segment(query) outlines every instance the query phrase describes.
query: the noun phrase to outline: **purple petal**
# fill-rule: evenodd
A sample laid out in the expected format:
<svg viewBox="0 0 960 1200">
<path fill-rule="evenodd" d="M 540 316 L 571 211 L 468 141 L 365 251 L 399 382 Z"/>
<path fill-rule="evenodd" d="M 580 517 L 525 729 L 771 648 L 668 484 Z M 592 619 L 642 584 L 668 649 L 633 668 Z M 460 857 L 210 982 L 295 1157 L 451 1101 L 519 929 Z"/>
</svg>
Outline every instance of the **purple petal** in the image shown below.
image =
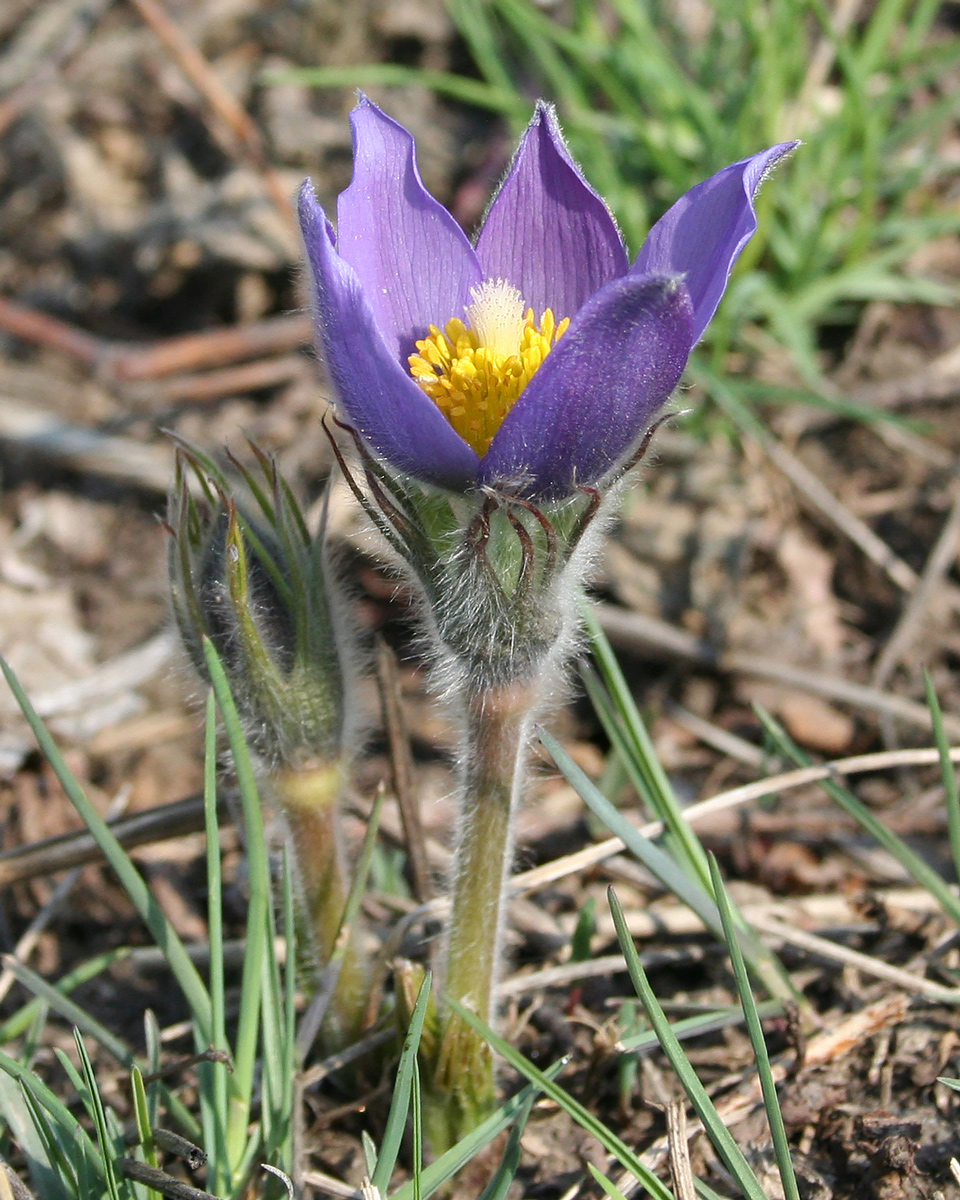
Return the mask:
<svg viewBox="0 0 960 1200">
<path fill-rule="evenodd" d="M 613 218 L 600 196 L 588 185 L 566 148 L 552 108 L 541 103 L 536 109 L 507 176 L 491 206 L 477 242 L 477 253 L 485 278 L 504 278 L 519 289 L 526 304 L 534 309 L 538 317 L 549 306 L 558 320 L 574 316 L 587 299 L 610 281 L 625 274 L 630 264 Z"/>
<path fill-rule="evenodd" d="M 300 191 L 299 214 L 313 288 L 318 343 L 343 413 L 370 449 L 396 468 L 418 478 L 454 490 L 463 490 L 475 481 L 478 469 L 478 456 L 455 431 L 437 407 L 410 376 L 385 343 L 356 273 L 334 250 L 332 229 L 308 181 Z"/>
<path fill-rule="evenodd" d="M 526 495 L 555 499 L 570 494 L 579 485 L 595 484 L 634 447 L 681 377 L 691 345 L 692 306 L 682 281 L 674 277 L 630 275 L 612 282 L 588 302 L 508 414 L 481 463 L 481 480 L 488 483 L 518 484 Z"/>
<path fill-rule="evenodd" d="M 681 197 L 652 228 L 631 271 L 635 275 L 662 273 L 683 276 L 694 306 L 693 345 L 699 340 L 713 316 L 726 288 L 734 264 L 757 227 L 754 198 L 761 181 L 783 156 L 796 147 L 797 141 L 777 145 L 753 157 L 728 166 Z"/>
<path fill-rule="evenodd" d="M 410 133 L 365 98 L 351 113 L 354 149 L 353 181 L 338 199 L 338 253 L 355 270 L 386 342 L 400 359 L 413 352 L 415 340 L 424 336 L 432 323 L 442 328 L 453 317 L 461 317 L 471 288 L 480 282 L 480 269 L 469 241 L 452 216 L 423 187 L 416 164 L 414 141 Z"/>
</svg>

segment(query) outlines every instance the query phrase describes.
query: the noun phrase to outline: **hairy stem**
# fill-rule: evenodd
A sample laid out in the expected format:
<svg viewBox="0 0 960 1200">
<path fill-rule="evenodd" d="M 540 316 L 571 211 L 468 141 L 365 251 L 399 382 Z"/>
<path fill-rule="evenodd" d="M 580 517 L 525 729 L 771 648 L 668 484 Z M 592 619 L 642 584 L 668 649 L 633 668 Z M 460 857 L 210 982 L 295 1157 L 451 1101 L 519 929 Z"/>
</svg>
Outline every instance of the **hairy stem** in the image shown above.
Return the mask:
<svg viewBox="0 0 960 1200">
<path fill-rule="evenodd" d="M 443 994 L 460 1001 L 489 1023 L 495 1015 L 494 990 L 497 982 L 504 915 L 504 890 L 513 854 L 512 819 L 525 783 L 530 731 L 541 705 L 542 686 L 530 680 L 496 688 L 477 689 L 464 698 L 464 745 L 461 763 L 459 844 L 456 858 L 453 903 L 448 937 Z M 440 1041 L 430 1098 L 425 1097 L 425 1121 L 436 1153 L 476 1126 L 496 1105 L 492 1055 L 483 1039 L 449 1009 L 441 1017 Z"/>
<path fill-rule="evenodd" d="M 269 782 L 285 817 L 290 833 L 300 892 L 300 937 L 312 968 L 322 969 L 330 960 L 336 944 L 349 892 L 349 882 L 341 839 L 339 803 L 345 782 L 345 771 L 340 763 L 315 765 L 301 769 L 285 768 L 273 774 Z M 361 1027 L 367 1002 L 369 979 L 355 928 L 352 933 L 337 985 L 320 1035 L 326 1052 L 333 1052 L 354 1039 Z"/>
</svg>

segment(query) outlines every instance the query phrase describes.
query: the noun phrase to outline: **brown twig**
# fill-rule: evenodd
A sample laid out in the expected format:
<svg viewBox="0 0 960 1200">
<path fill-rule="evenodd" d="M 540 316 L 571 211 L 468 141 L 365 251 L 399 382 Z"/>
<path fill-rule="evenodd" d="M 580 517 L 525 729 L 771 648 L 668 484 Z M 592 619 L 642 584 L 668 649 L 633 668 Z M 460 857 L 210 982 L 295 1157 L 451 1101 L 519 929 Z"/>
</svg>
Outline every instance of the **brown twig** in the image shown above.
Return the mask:
<svg viewBox="0 0 960 1200">
<path fill-rule="evenodd" d="M 18 881 L 100 861 L 102 856 L 93 836 L 87 830 L 49 838 L 0 853 L 0 889 Z M 140 813 L 127 816 L 108 822 L 121 845 L 128 849 L 151 843 L 180 837 L 203 828 L 203 796 L 196 795 Z M 230 815 L 227 806 L 222 804 L 221 818 L 228 821 Z"/>
<path fill-rule="evenodd" d="M 56 46 L 43 44 L 41 57 L 37 57 L 41 47 L 32 44 L 25 60 L 21 57 L 18 83 L 7 90 L 0 104 L 0 138 L 23 112 L 50 87 L 51 82 L 75 54 L 82 49 L 109 0 L 84 0 L 84 3 L 65 7 L 67 19 L 66 27 Z M 10 68 L 11 55 L 7 51 L 3 67 Z M 31 40 L 28 34 L 17 39 L 22 43 Z"/>
<path fill-rule="evenodd" d="M 908 592 L 912 591 L 918 580 L 916 572 L 901 558 L 862 520 L 849 510 L 811 470 L 781 442 L 770 434 L 760 439 L 760 444 L 775 464 L 812 506 L 845 535 L 900 588 Z"/>
<path fill-rule="evenodd" d="M 65 421 L 56 415 L 0 396 L 0 440 L 14 447 L 23 454 L 34 456 L 64 468 L 103 477 L 165 495 L 174 477 L 174 452 L 167 446 L 146 444 L 129 438 L 106 434 L 86 426 Z"/>
<path fill-rule="evenodd" d="M 307 345 L 311 339 L 312 321 L 304 314 L 291 314 L 239 325 L 169 338 L 148 346 L 132 345 L 103 339 L 51 315 L 0 296 L 0 330 L 32 344 L 56 350 L 95 370 L 104 383 L 115 386 L 130 382 L 154 380 L 181 373 L 225 366 L 292 351 Z"/>
<path fill-rule="evenodd" d="M 684 810 L 686 819 L 694 824 L 706 817 L 769 795 L 835 778 L 896 767 L 931 765 L 939 763 L 939 754 L 935 747 L 877 752 L 798 769 L 721 792 Z M 619 837 L 611 837 L 581 850 L 512 876 L 507 885 L 511 897 L 549 885 L 621 853 L 626 847 Z M 409 931 L 426 920 L 443 917 L 450 911 L 449 898 L 440 896 L 420 906 L 396 923 L 387 944 L 390 953 L 395 953 Z M 639 826 L 639 833 L 646 838 L 659 838 L 664 832 L 663 822 L 653 821 Z M 950 750 L 951 761 L 960 762 L 960 746 Z"/>
<path fill-rule="evenodd" d="M 183 372 L 223 366 L 295 350 L 309 343 L 312 333 L 312 321 L 306 314 L 290 314 L 241 325 L 171 338 L 146 347 L 127 348 L 114 360 L 113 375 L 120 382 L 156 379 Z"/>
<path fill-rule="evenodd" d="M 243 365 L 194 374 L 172 377 L 161 383 L 146 383 L 123 389 L 123 400 L 133 403 L 137 408 L 160 409 L 173 405 L 210 403 L 226 397 L 244 395 L 263 389 L 276 387 L 306 376 L 310 368 L 307 358 L 299 354 L 290 354 L 279 357 L 266 358 Z"/>
<path fill-rule="evenodd" d="M 672 702 L 667 705 L 667 712 L 670 718 L 704 743 L 726 756 L 758 769 L 763 765 L 765 757 L 763 750 L 745 739 L 701 717 L 678 704 Z"/>
<path fill-rule="evenodd" d="M 250 115 L 229 91 L 203 55 L 170 17 L 159 0 L 130 0 L 146 24 L 150 27 L 225 130 L 227 147 L 233 153 L 238 149 L 260 176 L 273 203 L 292 231 L 297 231 L 297 219 L 288 191 L 279 175 L 267 160 L 261 133 Z"/>
<path fill-rule="evenodd" d="M 686 809 L 685 818 L 693 824 L 708 816 L 774 794 L 831 779 L 898 767 L 933 765 L 939 763 L 939 753 L 934 747 L 875 752 L 793 770 L 721 792 Z M 512 893 L 526 892 L 549 884 L 600 862 L 622 851 L 626 847 L 619 838 L 613 837 L 579 851 L 513 876 L 508 885 Z M 662 836 L 664 825 L 655 820 L 640 826 L 640 833 L 648 839 Z M 951 761 L 960 762 L 960 746 L 950 751 Z"/>
<path fill-rule="evenodd" d="M 666 1107 L 665 1111 L 667 1128 L 668 1150 L 668 1161 L 672 1186 L 676 1200 L 696 1200 L 696 1190 L 689 1152 L 685 1100 L 675 1097 Z"/>
<path fill-rule="evenodd" d="M 6 1162 L 0 1160 L 0 1200 L 35 1200 L 34 1196 Z"/>
<path fill-rule="evenodd" d="M 935 1002 L 955 1005 L 960 1004 L 960 989 L 946 987 L 885 962 L 877 957 L 865 954 L 827 939 L 789 925 L 771 916 L 754 914 L 749 919 L 751 926 L 782 944 L 794 946 L 831 961 L 855 968 L 871 976 L 894 984 L 909 994 L 922 996 Z"/>
<path fill-rule="evenodd" d="M 108 343 L 55 317 L 4 298 L 0 296 L 0 329 L 30 343 L 56 349 L 90 367 L 95 367 L 104 357 L 109 348 Z"/>
<path fill-rule="evenodd" d="M 935 593 L 952 564 L 956 561 L 960 534 L 960 492 L 959 490 L 936 543 L 925 564 L 917 586 L 910 595 L 897 624 L 877 660 L 871 678 L 872 686 L 879 688 L 884 687 L 914 639 Z"/>
<path fill-rule="evenodd" d="M 607 604 L 599 604 L 596 609 L 603 629 L 614 646 L 635 653 L 658 653 L 691 661 L 724 673 L 740 674 L 766 679 L 870 711 L 899 719 L 913 726 L 927 730 L 932 728 L 930 713 L 925 705 L 881 690 L 803 668 L 777 662 L 765 656 L 718 651 L 708 643 L 660 619 Z M 952 737 L 960 737 L 960 719 L 950 714 L 944 714 L 945 726 Z"/>
<path fill-rule="evenodd" d="M 393 652 L 383 639 L 379 638 L 377 644 L 377 674 L 383 720 L 389 747 L 394 791 L 398 802 L 410 865 L 414 895 L 420 904 L 427 902 L 434 895 L 418 798 L 414 785 L 412 757 L 401 704 L 399 679 L 396 662 Z"/>
<path fill-rule="evenodd" d="M 130 1158 L 118 1158 L 117 1165 L 121 1174 L 154 1190 L 170 1200 L 218 1200 L 214 1195 L 178 1180 L 159 1169 Z"/>
</svg>

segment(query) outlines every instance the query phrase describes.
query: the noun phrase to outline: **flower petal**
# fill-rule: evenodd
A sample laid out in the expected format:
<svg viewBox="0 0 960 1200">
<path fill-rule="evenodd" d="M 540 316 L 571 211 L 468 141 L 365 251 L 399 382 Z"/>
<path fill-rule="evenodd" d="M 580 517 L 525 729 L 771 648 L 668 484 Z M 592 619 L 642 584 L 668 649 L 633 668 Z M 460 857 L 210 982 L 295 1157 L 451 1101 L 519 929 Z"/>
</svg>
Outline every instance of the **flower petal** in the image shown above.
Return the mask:
<svg viewBox="0 0 960 1200">
<path fill-rule="evenodd" d="M 414 141 L 410 133 L 365 98 L 351 113 L 354 149 L 353 181 L 338 199 L 338 253 L 355 270 L 387 344 L 401 360 L 413 352 L 415 339 L 425 336 L 431 323 L 442 327 L 453 317 L 461 317 L 471 288 L 480 282 L 480 269 L 471 244 L 452 216 L 423 187 L 416 164 Z"/>
<path fill-rule="evenodd" d="M 727 167 L 683 195 L 652 228 L 630 273 L 638 275 L 657 273 L 682 275 L 694 305 L 693 345 L 699 340 L 718 307 L 737 259 L 757 227 L 754 198 L 760 183 L 781 158 L 797 146 L 797 142 L 778 144 L 759 154 Z"/>
<path fill-rule="evenodd" d="M 455 431 L 437 407 L 410 376 L 385 343 L 356 272 L 335 252 L 332 229 L 308 181 L 300 191 L 299 214 L 313 288 L 318 343 L 344 415 L 371 450 L 395 467 L 425 481 L 459 491 L 476 481 L 478 456 Z"/>
<path fill-rule="evenodd" d="M 481 463 L 481 482 L 518 486 L 525 495 L 554 499 L 568 495 L 578 486 L 596 483 L 627 454 L 648 426 L 681 377 L 691 345 L 692 305 L 682 281 L 675 277 L 630 275 L 612 282 L 588 302 L 508 414 Z"/>
<path fill-rule="evenodd" d="M 476 250 L 485 278 L 502 278 L 515 285 L 538 316 L 549 306 L 558 320 L 574 316 L 587 299 L 608 282 L 625 274 L 629 264 L 623 243 L 612 216 L 601 197 L 588 185 L 565 145 L 552 108 L 540 102 L 525 133 L 508 174 L 492 203 L 477 242 Z"/>
</svg>

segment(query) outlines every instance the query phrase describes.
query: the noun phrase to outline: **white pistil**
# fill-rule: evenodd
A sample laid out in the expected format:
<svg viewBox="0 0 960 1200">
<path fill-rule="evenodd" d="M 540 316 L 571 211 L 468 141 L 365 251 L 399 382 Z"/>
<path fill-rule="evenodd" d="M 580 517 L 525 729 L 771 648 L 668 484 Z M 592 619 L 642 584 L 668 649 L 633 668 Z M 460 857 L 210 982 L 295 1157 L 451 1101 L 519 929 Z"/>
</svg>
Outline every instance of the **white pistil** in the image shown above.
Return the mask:
<svg viewBox="0 0 960 1200">
<path fill-rule="evenodd" d="M 519 354 L 524 325 L 524 303 L 520 291 L 503 279 L 486 280 L 477 287 L 471 289 L 472 303 L 466 306 L 465 310 L 469 323 L 475 331 L 480 345 L 501 356 L 507 357 Z"/>
</svg>

